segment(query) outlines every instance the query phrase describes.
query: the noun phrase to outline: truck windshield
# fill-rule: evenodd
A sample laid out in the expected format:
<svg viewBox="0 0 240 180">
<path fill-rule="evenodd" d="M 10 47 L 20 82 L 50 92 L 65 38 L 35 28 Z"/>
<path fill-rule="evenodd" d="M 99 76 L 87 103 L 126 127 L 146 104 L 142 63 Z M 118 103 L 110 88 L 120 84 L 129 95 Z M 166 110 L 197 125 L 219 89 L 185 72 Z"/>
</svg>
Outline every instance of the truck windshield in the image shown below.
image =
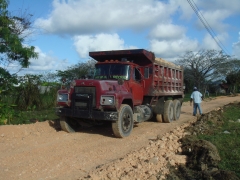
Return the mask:
<svg viewBox="0 0 240 180">
<path fill-rule="evenodd" d="M 96 67 L 94 74 L 94 79 L 118 79 L 129 80 L 130 78 L 130 69 L 129 65 L 119 64 L 97 64 Z"/>
</svg>

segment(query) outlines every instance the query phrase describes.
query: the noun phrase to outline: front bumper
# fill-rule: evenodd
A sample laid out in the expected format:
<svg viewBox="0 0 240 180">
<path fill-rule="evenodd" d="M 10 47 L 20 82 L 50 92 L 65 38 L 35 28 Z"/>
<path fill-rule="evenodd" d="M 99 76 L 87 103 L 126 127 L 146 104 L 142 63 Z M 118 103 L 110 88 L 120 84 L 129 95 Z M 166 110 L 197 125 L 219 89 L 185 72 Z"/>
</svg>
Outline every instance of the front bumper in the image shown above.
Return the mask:
<svg viewBox="0 0 240 180">
<path fill-rule="evenodd" d="M 83 119 L 100 120 L 113 121 L 117 121 L 118 117 L 118 113 L 114 111 L 107 111 L 101 112 L 103 111 L 90 110 L 92 111 L 87 110 L 73 109 L 69 108 L 65 108 L 59 107 L 61 108 L 56 108 L 56 115 L 61 116 L 73 117 Z"/>
</svg>

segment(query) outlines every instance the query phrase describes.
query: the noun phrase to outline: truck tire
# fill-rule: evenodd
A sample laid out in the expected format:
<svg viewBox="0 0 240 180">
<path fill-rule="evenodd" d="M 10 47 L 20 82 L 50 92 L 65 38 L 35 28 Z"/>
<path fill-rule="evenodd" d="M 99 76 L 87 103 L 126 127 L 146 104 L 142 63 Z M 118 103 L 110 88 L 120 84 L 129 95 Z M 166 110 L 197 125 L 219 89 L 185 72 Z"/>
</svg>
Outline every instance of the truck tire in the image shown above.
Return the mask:
<svg viewBox="0 0 240 180">
<path fill-rule="evenodd" d="M 69 118 L 65 116 L 61 116 L 60 119 L 60 125 L 62 130 L 67 132 L 70 133 L 74 133 L 76 130 L 77 126 L 77 122 L 75 123 L 71 122 L 70 118 Z"/>
<path fill-rule="evenodd" d="M 133 118 L 133 114 L 132 110 L 130 106 L 126 104 L 122 104 L 119 111 L 118 120 L 114 122 L 112 122 L 112 128 L 113 132 L 116 137 L 121 138 L 129 136 L 131 134 L 133 127 L 133 122 L 134 124 Z"/>
<path fill-rule="evenodd" d="M 165 123 L 171 123 L 173 121 L 174 117 L 174 109 L 172 100 L 167 100 L 164 104 L 164 111 L 163 118 Z"/>
<path fill-rule="evenodd" d="M 173 116 L 174 114 L 174 120 L 178 120 L 180 118 L 181 108 L 181 104 L 179 100 L 175 99 L 173 102 L 174 112 Z"/>
</svg>

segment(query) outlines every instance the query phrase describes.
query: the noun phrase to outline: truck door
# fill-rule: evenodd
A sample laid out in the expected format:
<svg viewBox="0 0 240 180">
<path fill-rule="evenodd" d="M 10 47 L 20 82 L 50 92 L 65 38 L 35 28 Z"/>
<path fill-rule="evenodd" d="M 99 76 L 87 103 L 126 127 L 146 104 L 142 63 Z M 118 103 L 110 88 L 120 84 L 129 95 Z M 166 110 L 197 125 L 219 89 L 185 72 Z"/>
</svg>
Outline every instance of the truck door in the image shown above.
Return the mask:
<svg viewBox="0 0 240 180">
<path fill-rule="evenodd" d="M 142 104 L 143 98 L 143 92 L 142 77 L 140 72 L 138 68 L 136 67 L 133 68 L 132 76 L 132 80 L 130 82 L 130 88 L 133 95 L 133 101 L 134 105 L 138 105 Z"/>
</svg>

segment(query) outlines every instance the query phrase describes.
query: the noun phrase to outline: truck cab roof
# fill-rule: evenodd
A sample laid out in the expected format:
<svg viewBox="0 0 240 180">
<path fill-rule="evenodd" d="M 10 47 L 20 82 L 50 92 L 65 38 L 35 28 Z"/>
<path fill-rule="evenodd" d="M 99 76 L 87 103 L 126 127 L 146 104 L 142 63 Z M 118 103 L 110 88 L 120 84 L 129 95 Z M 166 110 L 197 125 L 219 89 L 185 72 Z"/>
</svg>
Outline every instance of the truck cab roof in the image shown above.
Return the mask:
<svg viewBox="0 0 240 180">
<path fill-rule="evenodd" d="M 132 62 L 141 66 L 145 66 L 154 62 L 155 58 L 155 57 L 154 53 L 151 52 L 144 49 L 129 49 L 127 50 L 119 50 L 105 51 L 101 51 L 89 52 L 89 56 L 98 61 L 99 62 L 103 62 L 107 60 L 112 60 L 127 61 Z"/>
</svg>

